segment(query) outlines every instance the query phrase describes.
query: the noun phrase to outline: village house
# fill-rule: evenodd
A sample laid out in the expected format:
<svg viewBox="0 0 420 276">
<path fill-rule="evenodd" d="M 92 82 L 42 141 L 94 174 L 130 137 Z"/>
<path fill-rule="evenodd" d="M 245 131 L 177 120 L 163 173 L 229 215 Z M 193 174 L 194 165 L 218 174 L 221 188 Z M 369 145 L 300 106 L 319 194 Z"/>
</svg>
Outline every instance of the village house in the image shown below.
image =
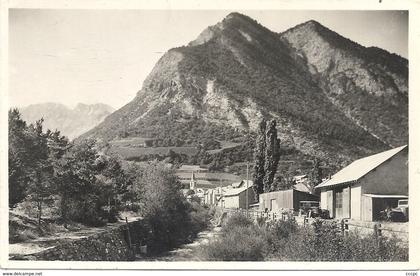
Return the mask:
<svg viewBox="0 0 420 276">
<path fill-rule="evenodd" d="M 332 218 L 348 218 L 363 221 L 374 221 L 379 219 L 381 211 L 388 207 L 396 207 L 399 199 L 408 199 L 408 146 L 403 146 L 363 158 L 355 161 L 335 174 L 329 179 L 320 184 L 315 188 L 320 191 L 321 209 L 328 209 Z"/>
<path fill-rule="evenodd" d="M 303 192 L 308 193 L 312 193 L 311 185 L 309 177 L 306 175 L 298 175 L 293 177 L 294 183 L 295 181 L 294 189 Z"/>
<path fill-rule="evenodd" d="M 218 202 L 218 206 L 225 208 L 245 209 L 251 204 L 255 203 L 255 193 L 253 189 L 253 182 L 249 180 L 247 185 L 246 180 L 244 180 L 239 183 L 235 183 L 234 187 L 225 190 L 222 196 Z M 246 199 L 248 194 L 248 200 Z"/>
<path fill-rule="evenodd" d="M 297 190 L 298 189 L 292 188 L 294 189 L 283 190 L 265 193 L 259 195 L 259 209 L 263 211 L 267 210 L 276 212 L 283 210 L 291 210 L 298 211 L 300 206 L 300 201 L 319 201 L 319 197 L 310 193 Z"/>
</svg>

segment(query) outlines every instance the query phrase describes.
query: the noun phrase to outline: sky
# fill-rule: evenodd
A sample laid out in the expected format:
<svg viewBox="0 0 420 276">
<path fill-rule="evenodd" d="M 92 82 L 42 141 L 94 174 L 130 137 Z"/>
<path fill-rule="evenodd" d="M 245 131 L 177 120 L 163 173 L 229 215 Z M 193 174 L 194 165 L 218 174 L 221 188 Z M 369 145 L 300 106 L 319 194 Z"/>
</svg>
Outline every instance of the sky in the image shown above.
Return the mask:
<svg viewBox="0 0 420 276">
<path fill-rule="evenodd" d="M 189 11 L 173 10 L 76 10 L 10 9 L 9 14 L 9 106 L 23 107 L 31 104 L 47 102 L 57 102 L 73 107 L 80 102 L 88 104 L 105 103 L 115 108 L 119 108 L 131 101 L 141 88 L 142 83 L 160 57 L 169 49 L 185 45 L 196 38 L 206 27 L 216 24 L 232 11 L 224 10 Z M 235 10 L 256 19 L 259 23 L 275 32 L 282 32 L 296 25 L 312 19 L 317 21 L 334 31 L 365 46 L 376 46 L 408 58 L 408 12 L 398 11 L 267 11 L 249 10 L 245 11 Z"/>
</svg>

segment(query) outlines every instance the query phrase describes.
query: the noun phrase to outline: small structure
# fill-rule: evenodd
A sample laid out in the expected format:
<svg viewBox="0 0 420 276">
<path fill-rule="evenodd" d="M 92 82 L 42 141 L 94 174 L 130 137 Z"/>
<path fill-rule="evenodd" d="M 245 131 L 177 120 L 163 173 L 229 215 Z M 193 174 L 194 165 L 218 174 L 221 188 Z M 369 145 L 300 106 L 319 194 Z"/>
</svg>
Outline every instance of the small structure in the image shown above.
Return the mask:
<svg viewBox="0 0 420 276">
<path fill-rule="evenodd" d="M 352 163 L 338 172 L 329 179 L 318 185 L 316 189 L 321 192 L 321 208 L 329 210 L 331 218 L 347 218 L 364 221 L 374 221 L 380 219 L 380 212 L 388 207 L 391 208 L 396 207 L 399 199 L 403 199 L 408 197 L 408 146 L 402 146 L 357 160 Z"/>
<path fill-rule="evenodd" d="M 252 185 L 247 186 L 249 187 L 245 186 L 238 188 L 236 188 L 228 189 L 220 199 L 219 202 L 219 206 L 223 207 L 224 208 L 246 209 L 247 208 L 247 204 L 248 202 L 248 206 L 254 203 L 255 203 L 255 193 L 252 187 Z M 248 201 L 247 198 L 247 194 L 248 196 Z"/>
<path fill-rule="evenodd" d="M 217 197 L 219 194 L 217 193 L 217 189 L 207 189 L 204 193 L 204 204 L 209 205 L 217 205 Z"/>
<path fill-rule="evenodd" d="M 196 182 L 194 172 L 192 172 L 190 181 L 189 186 L 190 190 L 195 190 L 196 188 L 197 180 Z"/>
<path fill-rule="evenodd" d="M 286 209 L 297 211 L 299 210 L 299 206 L 301 201 L 319 201 L 319 197 L 315 195 L 305 192 L 300 191 L 295 189 L 289 189 L 287 190 L 283 190 L 265 193 L 259 195 L 259 209 L 263 211 L 267 210 L 270 211 L 274 211 L 274 212 Z"/>
</svg>

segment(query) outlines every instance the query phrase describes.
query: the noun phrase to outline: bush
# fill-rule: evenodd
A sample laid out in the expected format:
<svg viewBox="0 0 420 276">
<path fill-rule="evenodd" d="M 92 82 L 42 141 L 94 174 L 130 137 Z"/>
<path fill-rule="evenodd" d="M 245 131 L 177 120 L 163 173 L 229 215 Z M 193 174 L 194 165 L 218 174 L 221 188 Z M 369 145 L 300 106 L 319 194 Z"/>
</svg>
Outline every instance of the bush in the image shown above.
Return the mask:
<svg viewBox="0 0 420 276">
<path fill-rule="evenodd" d="M 207 228 L 210 224 L 210 220 L 212 216 L 212 209 L 209 208 L 205 206 L 201 206 L 201 205 L 195 202 L 191 202 L 191 209 L 189 214 L 191 219 L 190 224 L 190 228 L 189 226 L 191 236 L 195 237 L 197 233 Z"/>
<path fill-rule="evenodd" d="M 208 244 L 202 246 L 199 253 L 203 259 L 210 261 L 260 261 L 264 260 L 264 254 L 266 243 L 261 229 L 255 226 L 237 226 L 227 230 L 221 234 L 222 235 Z"/>
<path fill-rule="evenodd" d="M 349 232 L 348 235 L 343 235 L 338 224 L 334 222 L 325 222 L 318 220 L 312 226 L 298 227 L 297 230 L 289 234 L 288 238 L 277 241 L 272 248 L 269 260 L 294 261 L 408 261 L 408 249 L 400 244 L 400 240 L 396 238 L 376 237 L 375 235 L 361 236 L 356 232 Z"/>
<path fill-rule="evenodd" d="M 295 220 L 289 220 L 285 221 L 277 221 L 272 223 L 268 226 L 273 235 L 279 239 L 283 239 L 287 238 L 293 233 L 297 231 L 298 226 Z"/>
<path fill-rule="evenodd" d="M 98 206 L 96 197 L 93 195 L 86 195 L 78 199 L 73 199 L 67 200 L 65 208 L 67 213 L 66 217 L 71 220 L 75 222 L 79 222 L 89 226 L 101 226 L 105 225 L 105 221 L 106 213 Z"/>
<path fill-rule="evenodd" d="M 224 230 L 229 231 L 231 228 L 236 227 L 248 227 L 254 225 L 253 221 L 249 218 L 248 218 L 244 215 L 240 213 L 236 213 L 229 217 L 228 219 L 223 227 Z"/>
<path fill-rule="evenodd" d="M 203 259 L 211 261 L 260 261 L 264 259 L 264 254 L 266 246 L 265 229 L 261 228 L 254 224 L 252 220 L 239 213 L 238 214 L 234 214 L 228 219 L 224 225 L 220 236 L 208 244 L 201 246 L 200 250 L 200 254 Z"/>
<path fill-rule="evenodd" d="M 374 235 L 362 236 L 355 232 L 350 232 L 345 235 L 341 232 L 340 226 L 337 222 L 316 220 L 312 225 L 298 226 L 294 220 L 286 221 L 269 222 L 261 226 L 240 214 L 235 214 L 229 218 L 223 227 L 220 236 L 208 244 L 201 246 L 200 253 L 203 259 L 211 261 L 221 260 L 226 261 L 258 261 L 262 260 L 281 261 L 408 261 L 408 248 L 402 245 L 400 240 L 394 236 L 390 238 L 384 237 L 378 237 Z"/>
<path fill-rule="evenodd" d="M 9 242 L 11 243 L 15 243 L 24 242 L 35 239 L 39 237 L 39 235 L 36 230 L 31 229 L 27 229 L 20 231 L 15 231 L 11 230 L 14 228 L 11 228 L 9 232 Z"/>
</svg>

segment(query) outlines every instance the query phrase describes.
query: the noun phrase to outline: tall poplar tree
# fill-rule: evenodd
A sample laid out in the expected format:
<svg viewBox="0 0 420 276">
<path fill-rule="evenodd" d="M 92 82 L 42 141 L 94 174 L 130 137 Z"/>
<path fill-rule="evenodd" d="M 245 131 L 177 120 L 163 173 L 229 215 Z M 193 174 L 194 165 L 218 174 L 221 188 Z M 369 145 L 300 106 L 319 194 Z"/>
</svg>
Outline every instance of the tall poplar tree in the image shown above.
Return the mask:
<svg viewBox="0 0 420 276">
<path fill-rule="evenodd" d="M 269 192 L 275 190 L 275 188 L 273 185 L 274 176 L 277 170 L 277 166 L 279 161 L 280 155 L 280 141 L 277 137 L 276 120 L 272 120 L 267 123 L 265 137 L 266 140 L 265 145 L 265 154 L 264 169 L 263 188 L 264 192 Z"/>
<path fill-rule="evenodd" d="M 255 162 L 254 167 L 254 175 L 253 179 L 254 185 L 253 187 L 256 198 L 258 201 L 258 195 L 264 192 L 263 185 L 264 173 L 265 151 L 266 140 L 265 136 L 266 128 L 266 122 L 264 118 L 260 123 L 259 126 L 256 141 L 256 145 L 254 153 L 254 158 Z"/>
<path fill-rule="evenodd" d="M 311 186 L 307 187 L 310 189 L 311 193 L 314 193 L 315 191 L 315 187 L 322 182 L 322 170 L 320 166 L 320 162 L 318 158 L 317 157 L 314 161 L 312 171 L 311 169 L 310 176 L 310 181 L 309 185 Z"/>
</svg>

